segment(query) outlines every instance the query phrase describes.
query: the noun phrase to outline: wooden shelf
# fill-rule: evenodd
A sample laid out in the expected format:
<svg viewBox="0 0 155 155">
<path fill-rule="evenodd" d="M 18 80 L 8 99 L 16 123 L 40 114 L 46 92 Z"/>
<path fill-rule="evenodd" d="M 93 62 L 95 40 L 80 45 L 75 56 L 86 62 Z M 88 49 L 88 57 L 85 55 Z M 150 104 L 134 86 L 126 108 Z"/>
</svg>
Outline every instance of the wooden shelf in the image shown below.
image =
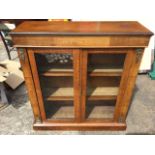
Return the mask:
<svg viewBox="0 0 155 155">
<path fill-rule="evenodd" d="M 107 106 L 103 105 L 102 107 L 102 105 L 98 106 L 93 104 L 92 105 L 88 104 L 90 105 L 86 107 L 86 118 L 89 119 L 106 119 L 104 118 L 110 119 L 110 118 L 112 119 L 114 114 L 115 106 Z"/>
<path fill-rule="evenodd" d="M 62 66 L 58 65 L 60 66 L 55 66 L 49 67 L 51 66 L 46 67 L 48 66 L 44 67 L 41 67 L 39 70 L 40 74 L 43 76 L 73 76 L 73 68 L 72 70 L 71 66 L 64 66 L 66 65 Z"/>
<path fill-rule="evenodd" d="M 112 66 L 103 66 L 105 67 L 97 65 L 97 66 L 90 67 L 92 66 L 88 67 L 88 75 L 91 76 L 121 76 L 121 75 L 123 71 L 123 70 L 119 65 L 118 67 Z"/>
<path fill-rule="evenodd" d="M 88 70 L 88 75 L 91 76 L 121 76 L 123 69 L 91 69 L 93 70 Z"/>
<path fill-rule="evenodd" d="M 73 93 L 73 88 L 69 87 L 67 88 L 47 88 L 44 90 L 44 94 L 47 94 L 45 96 L 46 100 L 51 100 L 49 101 L 54 100 L 52 101 L 57 100 L 59 101 L 64 100 L 73 100 L 74 96 L 73 98 L 74 94 Z"/>
<path fill-rule="evenodd" d="M 52 101 L 55 103 L 51 104 L 45 104 L 45 106 L 47 117 L 50 121 L 51 118 L 52 120 L 63 119 L 74 119 L 74 106 L 72 101 L 69 101 L 65 102 L 65 105 L 61 104 L 62 103 L 59 104 L 60 101 L 54 101 L 56 102 Z"/>
<path fill-rule="evenodd" d="M 91 68 L 89 69 L 88 70 L 88 75 L 91 76 L 121 76 L 123 71 L 123 69 L 119 68 L 96 68 L 96 69 Z M 47 69 L 43 70 L 42 68 L 41 73 L 41 75 L 44 76 L 73 76 L 73 69 L 68 69 L 70 68 L 66 69 L 56 68 L 50 68 L 52 69 Z"/>
<path fill-rule="evenodd" d="M 118 94 L 118 87 L 99 87 L 95 88 L 90 88 L 87 90 L 87 94 L 88 100 L 109 100 L 116 99 L 116 98 Z M 47 88 L 44 90 L 44 94 L 47 94 L 44 96 L 46 99 L 47 100 L 51 100 L 49 101 L 54 100 L 52 101 L 56 100 L 60 101 L 69 100 L 73 100 L 74 98 L 73 88 Z"/>
<path fill-rule="evenodd" d="M 116 98 L 118 94 L 118 87 L 98 87 L 89 89 L 88 87 L 87 91 L 88 97 L 87 95 L 88 99 L 89 100 L 107 100 L 116 99 Z"/>
<path fill-rule="evenodd" d="M 53 70 L 51 71 L 47 71 L 40 74 L 43 76 L 73 76 L 73 71 L 71 70 L 60 70 L 62 71 L 58 70 L 54 70 L 56 71 Z"/>
</svg>

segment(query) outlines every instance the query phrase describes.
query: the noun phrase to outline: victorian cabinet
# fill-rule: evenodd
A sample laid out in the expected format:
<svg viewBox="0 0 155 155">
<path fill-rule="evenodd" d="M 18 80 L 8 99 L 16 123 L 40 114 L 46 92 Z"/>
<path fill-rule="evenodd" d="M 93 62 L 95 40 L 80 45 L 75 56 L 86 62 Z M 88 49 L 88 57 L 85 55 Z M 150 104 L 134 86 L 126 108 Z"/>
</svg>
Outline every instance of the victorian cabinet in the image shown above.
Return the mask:
<svg viewBox="0 0 155 155">
<path fill-rule="evenodd" d="M 28 92 L 34 115 L 34 129 L 75 130 L 122 130 L 126 129 L 126 118 L 138 70 L 140 64 L 144 49 L 148 46 L 149 40 L 153 33 L 139 23 L 130 21 L 131 22 L 50 22 L 44 21 L 32 22 L 24 22 L 11 32 L 15 48 L 17 47 L 20 60 L 23 71 Z"/>
</svg>

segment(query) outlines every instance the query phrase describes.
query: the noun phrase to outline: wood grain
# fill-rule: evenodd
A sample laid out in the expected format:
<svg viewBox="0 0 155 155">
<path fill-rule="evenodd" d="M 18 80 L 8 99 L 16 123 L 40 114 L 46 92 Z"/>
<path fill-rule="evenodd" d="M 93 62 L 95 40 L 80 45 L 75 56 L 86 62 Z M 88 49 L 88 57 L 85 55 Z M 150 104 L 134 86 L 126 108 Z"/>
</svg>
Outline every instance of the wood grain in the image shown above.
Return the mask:
<svg viewBox="0 0 155 155">
<path fill-rule="evenodd" d="M 141 61 L 141 58 L 143 54 L 144 49 L 142 49 L 141 56 L 140 55 L 140 59 L 137 63 L 136 58 L 137 52 L 136 54 L 136 49 L 131 49 L 133 50 L 128 51 L 128 53 L 126 57 L 125 65 L 124 66 L 124 70 L 122 76 L 121 84 L 120 85 L 119 94 L 117 98 L 117 102 L 115 111 L 114 120 L 117 121 L 118 121 L 121 116 L 121 121 L 125 121 L 125 119 L 127 115 L 128 109 L 130 102 L 131 96 L 133 92 L 133 90 L 135 83 L 136 78 L 138 71 L 139 66 Z"/>
<path fill-rule="evenodd" d="M 81 78 L 80 76 L 82 90 L 81 93 L 81 108 L 80 106 L 81 110 L 81 120 L 84 121 L 85 121 L 86 115 L 86 110 L 87 94 L 87 77 L 88 61 L 88 55 L 87 51 L 82 50 L 81 53 L 82 51 L 81 58 L 81 67 L 80 65 L 81 71 Z"/>
<path fill-rule="evenodd" d="M 80 110 L 81 104 L 80 100 L 81 96 L 81 88 L 82 90 L 81 85 L 80 77 L 81 73 L 80 68 L 81 57 L 81 53 L 79 49 L 75 49 L 74 51 L 73 49 L 73 58 L 74 74 L 74 80 L 73 78 L 74 82 L 74 102 L 75 114 L 75 118 L 76 122 L 81 122 L 81 108 Z"/>
<path fill-rule="evenodd" d="M 140 37 L 134 36 L 129 37 L 127 36 L 121 36 L 115 37 L 118 39 L 116 39 L 112 36 L 82 36 L 84 37 L 76 36 L 55 36 L 43 35 L 39 36 L 33 35 L 23 35 L 19 36 L 12 36 L 14 44 L 16 44 L 16 47 L 36 47 L 53 48 L 57 48 L 55 47 L 62 48 L 106 48 L 111 47 L 115 48 L 122 47 L 144 47 L 148 46 L 149 41 L 149 37 L 148 36 L 144 36 Z"/>
<path fill-rule="evenodd" d="M 132 63 L 128 77 L 127 84 L 125 87 L 126 87 L 126 89 L 124 93 L 124 96 L 122 96 L 122 104 L 120 110 L 121 110 L 120 112 L 121 118 L 122 116 L 122 121 L 125 121 L 126 117 L 128 112 L 129 106 L 131 103 L 131 99 L 133 92 L 133 90 L 134 88 L 137 75 L 139 66 L 140 66 L 141 59 L 143 55 L 144 51 L 144 49 L 143 49 L 140 56 L 138 63 L 136 59 L 137 55 L 137 54 L 136 50 L 133 50 L 132 52 L 133 56 L 132 59 Z"/>
<path fill-rule="evenodd" d="M 43 122 L 46 118 L 46 116 L 44 107 L 44 103 L 42 94 L 40 84 L 38 72 L 36 63 L 34 53 L 35 52 L 31 49 L 29 49 L 28 54 L 29 58 L 32 71 L 32 75 L 34 80 L 35 88 L 39 104 L 41 115 Z"/>
<path fill-rule="evenodd" d="M 105 121 L 105 122 L 94 123 L 90 122 L 78 123 L 61 123 L 63 122 L 57 123 L 45 123 L 47 122 L 40 124 L 34 124 L 33 128 L 36 130 L 87 130 L 91 131 L 102 130 L 125 130 L 126 128 L 126 124 L 124 123 L 116 123 L 110 122 L 110 123 Z"/>
<path fill-rule="evenodd" d="M 24 76 L 26 85 L 28 92 L 29 97 L 33 112 L 34 116 L 34 120 L 35 122 L 38 118 L 39 119 L 41 120 L 40 107 L 39 109 L 38 99 L 36 93 L 33 79 L 31 70 L 29 62 L 29 59 L 27 54 L 27 50 L 25 48 L 24 50 L 24 60 L 22 59 L 19 59 L 21 64 L 22 69 Z M 18 49 L 18 52 L 19 58 L 21 58 L 19 52 L 20 49 Z"/>
<path fill-rule="evenodd" d="M 153 34 L 153 33 L 139 23 L 135 21 L 116 21 L 92 22 L 51 22 L 41 21 L 35 22 L 31 21 L 29 21 L 24 22 L 15 29 L 13 30 L 11 34 L 17 35 L 22 34 L 27 34 L 25 35 L 33 34 L 43 35 L 41 34 L 57 35 L 102 35 L 129 35 L 127 36 L 136 35 L 147 35 L 149 36 Z"/>
<path fill-rule="evenodd" d="M 15 47 L 20 47 L 24 48 L 24 61 L 22 60 L 22 56 L 20 55 L 24 74 L 28 90 L 35 119 L 41 118 L 42 122 L 34 122 L 34 129 L 49 130 L 126 130 L 126 118 L 131 100 L 137 74 L 144 48 L 148 46 L 149 41 L 153 33 L 139 23 L 134 21 L 125 21 L 123 22 L 41 22 L 25 22 L 19 26 L 13 31 L 11 33 Z M 67 53 L 73 55 L 73 63 L 69 63 L 68 65 L 55 66 L 45 62 L 41 58 L 39 62 L 38 61 L 39 56 L 35 58 L 35 54 L 41 56 L 47 54 L 65 54 Z M 60 110 L 59 112 L 60 116 L 57 121 L 55 118 L 51 119 L 47 115 L 48 106 L 59 105 L 54 102 L 63 104 L 67 102 L 72 104 L 71 112 L 72 116 L 70 117 L 67 112 L 65 113 Z M 108 118 L 99 117 L 101 116 L 96 114 L 92 119 L 87 116 L 90 106 L 99 106 L 93 111 L 100 112 Z M 104 105 L 103 103 L 113 101 L 115 105 L 107 104 L 104 110 L 99 107 Z M 108 112 L 108 108 L 110 108 L 109 112 L 110 118 L 105 114 Z M 95 105 L 91 103 L 96 103 L 100 102 L 100 105 Z M 66 118 L 61 119 L 62 115 L 66 116 Z M 64 109 L 67 109 L 68 104 Z"/>
</svg>

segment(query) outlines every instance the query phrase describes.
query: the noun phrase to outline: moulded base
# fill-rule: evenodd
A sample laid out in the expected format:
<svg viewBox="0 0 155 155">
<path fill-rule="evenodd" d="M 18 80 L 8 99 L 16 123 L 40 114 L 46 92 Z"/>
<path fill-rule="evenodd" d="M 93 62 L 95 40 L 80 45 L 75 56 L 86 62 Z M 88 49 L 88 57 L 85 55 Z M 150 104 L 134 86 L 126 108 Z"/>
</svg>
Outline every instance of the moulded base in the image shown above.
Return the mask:
<svg viewBox="0 0 155 155">
<path fill-rule="evenodd" d="M 126 130 L 126 123 L 117 123 L 115 122 L 111 123 L 113 122 L 107 123 L 108 122 L 104 123 L 90 123 L 86 122 L 78 123 L 61 123 L 63 122 L 59 123 L 50 123 L 45 122 L 41 123 L 34 123 L 33 127 L 35 131 L 36 130 L 88 130 L 86 131 L 93 130 Z"/>
</svg>

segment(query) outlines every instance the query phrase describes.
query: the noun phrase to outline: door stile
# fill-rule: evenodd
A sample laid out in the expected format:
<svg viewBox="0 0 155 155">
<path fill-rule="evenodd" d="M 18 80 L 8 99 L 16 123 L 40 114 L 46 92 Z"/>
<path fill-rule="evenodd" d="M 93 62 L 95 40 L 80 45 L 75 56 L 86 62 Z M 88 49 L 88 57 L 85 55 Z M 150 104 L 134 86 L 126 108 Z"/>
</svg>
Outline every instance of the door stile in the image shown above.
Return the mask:
<svg viewBox="0 0 155 155">
<path fill-rule="evenodd" d="M 75 120 L 77 122 L 81 122 L 81 99 L 80 101 L 81 97 L 81 73 L 80 75 L 81 71 L 81 67 L 80 69 L 81 63 L 81 50 L 77 49 L 74 49 L 73 52 L 73 60 L 74 72 L 73 76 L 74 75 L 73 79 L 74 83 L 74 104 Z"/>
<path fill-rule="evenodd" d="M 86 117 L 86 110 L 87 94 L 87 70 L 88 56 L 88 52 L 86 50 L 82 50 L 81 59 L 82 59 L 81 64 L 81 86 L 82 90 L 81 95 L 81 120 L 84 121 L 85 121 Z"/>
<path fill-rule="evenodd" d="M 35 53 L 34 50 L 30 49 L 28 50 L 28 54 L 30 62 L 32 73 L 34 81 L 36 93 L 38 98 L 39 108 L 40 106 L 40 111 L 42 119 L 42 121 L 45 121 L 46 120 L 46 116 L 45 111 L 43 98 L 40 84 L 38 72 L 36 63 L 34 53 Z"/>
</svg>

